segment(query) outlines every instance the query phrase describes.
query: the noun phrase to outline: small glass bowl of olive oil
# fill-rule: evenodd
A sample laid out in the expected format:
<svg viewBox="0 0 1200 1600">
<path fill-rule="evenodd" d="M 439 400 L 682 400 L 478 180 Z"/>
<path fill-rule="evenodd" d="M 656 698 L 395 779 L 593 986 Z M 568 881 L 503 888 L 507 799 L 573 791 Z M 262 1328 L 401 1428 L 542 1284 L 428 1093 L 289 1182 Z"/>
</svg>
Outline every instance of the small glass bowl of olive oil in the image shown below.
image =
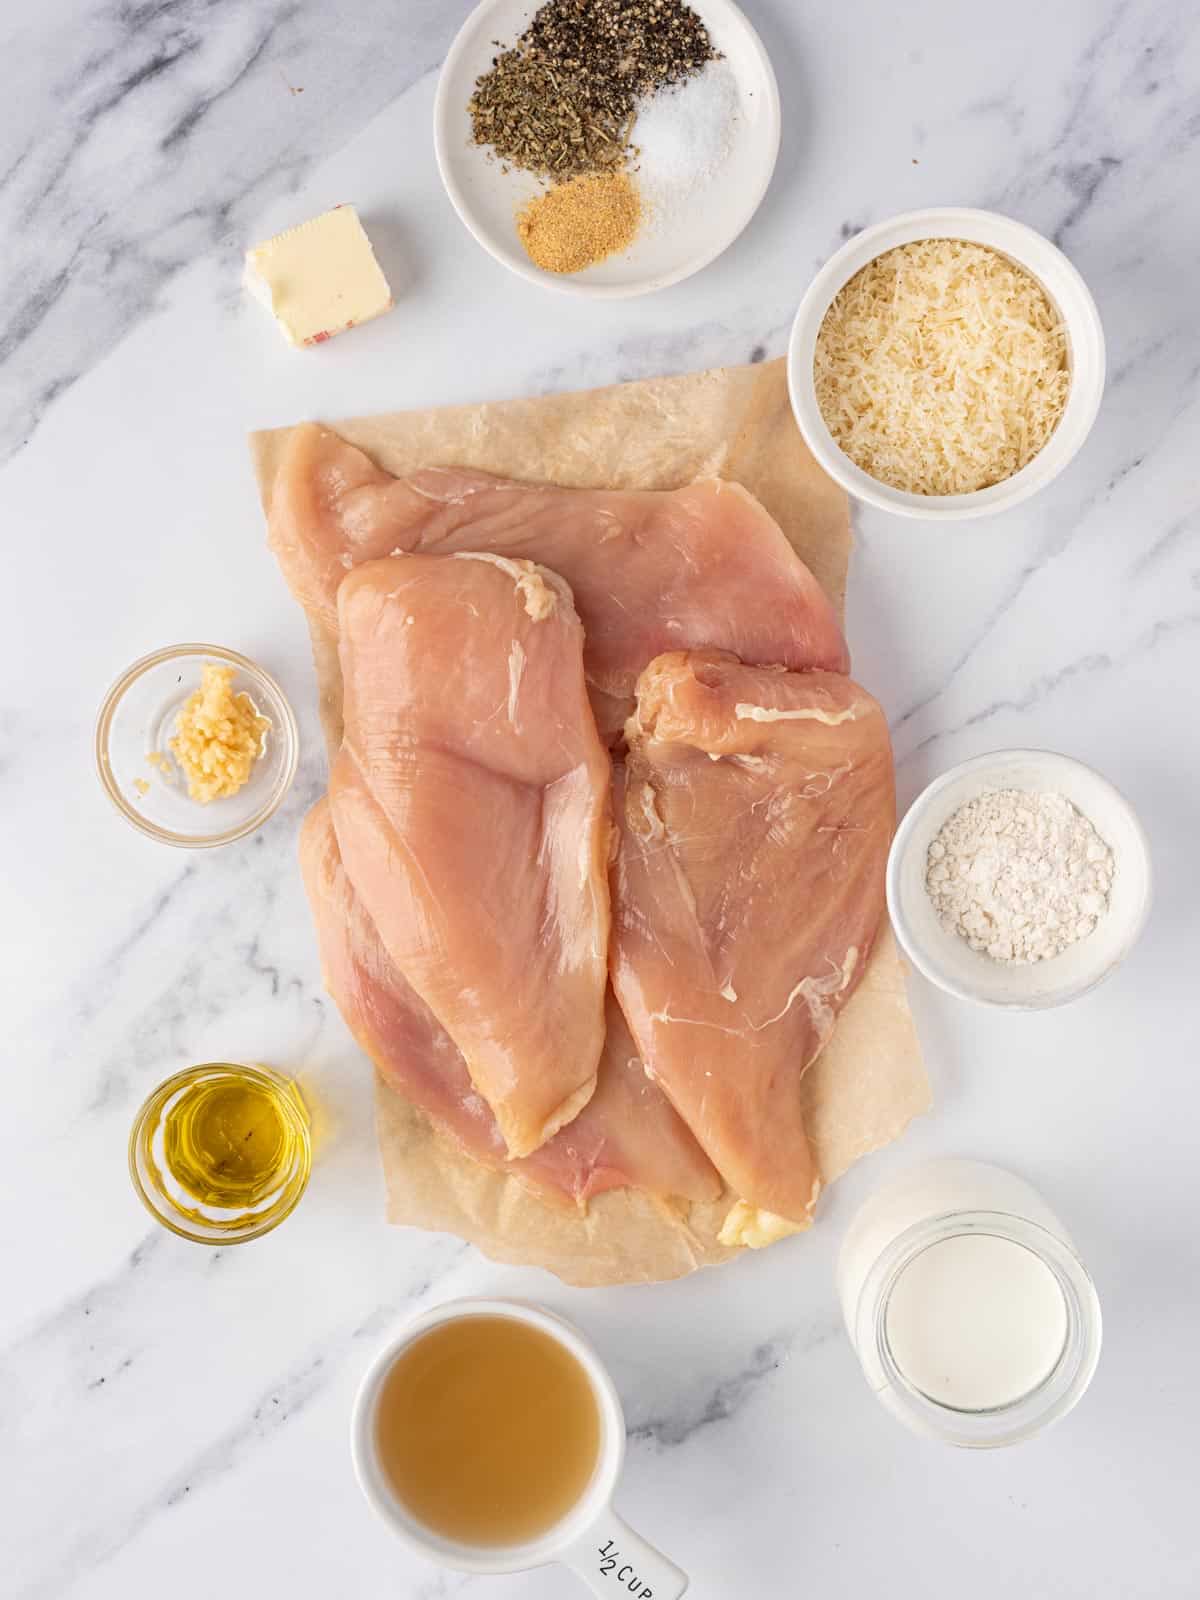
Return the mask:
<svg viewBox="0 0 1200 1600">
<path fill-rule="evenodd" d="M 294 1209 L 306 1187 L 311 1167 L 310 1119 L 296 1083 L 267 1067 L 229 1063 L 207 1063 L 187 1068 L 163 1082 L 144 1103 L 134 1122 L 129 1145 L 130 1172 L 136 1191 L 156 1219 L 176 1234 L 197 1242 L 220 1245 L 242 1242 L 272 1230 Z"/>
</svg>

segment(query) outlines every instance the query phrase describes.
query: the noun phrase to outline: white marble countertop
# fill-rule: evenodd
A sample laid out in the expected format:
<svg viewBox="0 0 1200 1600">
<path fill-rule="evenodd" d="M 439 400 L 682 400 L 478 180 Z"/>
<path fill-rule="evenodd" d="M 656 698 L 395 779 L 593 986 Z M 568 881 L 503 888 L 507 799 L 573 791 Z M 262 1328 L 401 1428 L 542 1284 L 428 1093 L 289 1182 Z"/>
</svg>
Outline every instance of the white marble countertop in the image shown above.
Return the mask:
<svg viewBox="0 0 1200 1600">
<path fill-rule="evenodd" d="M 1 1093 L 4 1293 L 0 1296 L 0 1590 L 32 1600 L 458 1594 L 566 1600 L 562 1570 L 469 1581 L 411 1558 L 365 1508 L 348 1468 L 347 1409 L 359 1374 L 382 1334 L 410 1309 L 469 1291 L 532 1295 L 578 1320 L 612 1364 L 632 1430 L 619 1507 L 690 1570 L 696 1596 L 1181 1597 L 1200 1594 L 1194 1442 L 1200 1417 L 1200 1232 L 1197 1228 L 1200 566 L 1199 471 L 1200 15 L 1162 0 L 1012 0 L 1006 5 L 753 0 L 785 96 L 785 148 L 763 211 L 727 255 L 692 281 L 644 301 L 591 305 L 516 281 L 478 250 L 442 198 L 429 137 L 436 66 L 467 6 L 460 0 L 44 0 L 0 19 L 0 274 L 0 508 L 7 559 L 0 710 L 5 1046 Z M 859 515 L 849 614 L 857 672 L 893 717 L 903 799 L 954 760 L 1005 744 L 1049 745 L 1096 765 L 1130 795 L 1149 831 L 1160 876 L 1152 925 L 1128 965 L 1097 993 L 1058 1013 L 1012 1017 L 969 1009 L 914 982 L 912 996 L 937 1097 L 934 1114 L 835 1188 L 812 1235 L 669 1287 L 587 1293 L 487 1263 L 457 1241 L 385 1226 L 367 1069 L 323 994 L 293 850 L 297 820 L 323 783 L 305 628 L 266 551 L 243 436 L 255 424 L 563 389 L 777 354 L 808 276 L 851 229 L 933 202 L 996 206 L 1055 237 L 1093 286 L 1109 338 L 1110 388 L 1086 450 L 1049 491 L 1010 516 L 949 529 Z M 1010 1163 L 1042 1187 L 1073 1229 L 1105 1302 L 1106 1344 L 1096 1382 L 1076 1414 L 1037 1441 L 1003 1453 L 967 1455 L 911 1439 L 869 1396 L 838 1322 L 831 1266 L 848 1214 L 885 1173 L 932 1151 Z M 189 637 L 232 644 L 277 670 L 302 713 L 305 760 L 285 812 L 259 836 L 212 855 L 175 854 L 138 836 L 113 813 L 92 777 L 91 724 L 104 687 L 138 653 Z M 128 1123 L 149 1087 L 182 1064 L 223 1056 L 266 1059 L 303 1073 L 326 1120 L 310 1193 L 285 1228 L 246 1249 L 205 1251 L 158 1231 L 135 1200 L 124 1168 Z M 293 353 L 237 286 L 243 245 L 344 198 L 358 202 L 398 293 L 389 318 L 314 353 Z"/>
</svg>

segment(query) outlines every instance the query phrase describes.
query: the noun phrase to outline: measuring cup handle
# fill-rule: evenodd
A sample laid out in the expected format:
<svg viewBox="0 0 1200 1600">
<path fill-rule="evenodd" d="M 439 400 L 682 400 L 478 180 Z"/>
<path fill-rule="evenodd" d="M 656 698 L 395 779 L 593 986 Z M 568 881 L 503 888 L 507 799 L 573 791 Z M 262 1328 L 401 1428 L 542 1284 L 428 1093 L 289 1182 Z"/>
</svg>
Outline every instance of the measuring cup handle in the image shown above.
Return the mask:
<svg viewBox="0 0 1200 1600">
<path fill-rule="evenodd" d="M 688 1587 L 688 1576 L 633 1530 L 610 1506 L 600 1516 L 588 1531 L 563 1552 L 560 1558 L 586 1582 L 594 1594 L 613 1600 L 679 1600 Z"/>
</svg>

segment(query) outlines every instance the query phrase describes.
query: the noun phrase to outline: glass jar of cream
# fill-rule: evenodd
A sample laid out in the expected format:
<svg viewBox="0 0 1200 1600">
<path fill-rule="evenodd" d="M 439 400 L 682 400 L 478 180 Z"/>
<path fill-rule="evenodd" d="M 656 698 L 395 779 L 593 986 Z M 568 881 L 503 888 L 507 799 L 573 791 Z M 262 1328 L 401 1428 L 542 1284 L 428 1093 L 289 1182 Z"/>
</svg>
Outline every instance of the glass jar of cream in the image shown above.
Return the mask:
<svg viewBox="0 0 1200 1600">
<path fill-rule="evenodd" d="M 1094 1285 L 1058 1218 L 1029 1183 L 999 1168 L 971 1161 L 941 1158 L 904 1172 L 871 1195 L 851 1224 L 838 1257 L 838 1287 L 846 1324 L 865 1375 L 881 1401 L 914 1431 L 957 1445 L 983 1448 L 1025 1439 L 1070 1410 L 1085 1391 L 1096 1367 L 1101 1343 L 1101 1313 Z"/>
</svg>

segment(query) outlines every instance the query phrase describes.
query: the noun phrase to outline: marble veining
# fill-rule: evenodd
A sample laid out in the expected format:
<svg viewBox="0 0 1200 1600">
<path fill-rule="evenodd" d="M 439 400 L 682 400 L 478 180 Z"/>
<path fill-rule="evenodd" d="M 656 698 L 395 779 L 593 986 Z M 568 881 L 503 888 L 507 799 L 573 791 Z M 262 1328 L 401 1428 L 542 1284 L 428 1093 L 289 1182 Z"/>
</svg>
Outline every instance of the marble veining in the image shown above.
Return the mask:
<svg viewBox="0 0 1200 1600">
<path fill-rule="evenodd" d="M 327 0 L 320 7 L 270 0 L 240 6 L 227 0 L 86 0 L 45 21 L 21 56 L 35 71 L 40 100 L 33 116 L 4 118 L 0 148 L 0 230 L 10 243 L 5 275 L 15 290 L 0 326 L 0 460 L 29 440 L 47 407 L 158 305 L 164 287 L 196 257 L 242 233 L 263 201 L 296 189 L 311 166 L 435 64 L 469 5 L 426 1 L 405 6 L 402 31 L 393 5 Z M 19 34 L 9 47 L 10 62 L 21 42 Z"/>
<path fill-rule="evenodd" d="M 496 1293 L 541 1300 L 581 1324 L 611 1366 L 627 1407 L 629 1448 L 618 1508 L 692 1573 L 696 1595 L 892 1594 L 930 1600 L 1054 1593 L 1056 1600 L 1191 1600 L 1200 1590 L 1194 1507 L 1196 1294 L 1194 989 L 1200 888 L 1194 688 L 1200 666 L 1200 331 L 1194 305 L 1200 232 L 1200 15 L 1187 0 L 1011 0 L 1004 8 L 746 0 L 776 65 L 786 108 L 781 164 L 759 216 L 725 256 L 695 279 L 647 300 L 593 306 L 516 281 L 474 247 L 442 196 L 429 137 L 436 68 L 469 0 L 50 0 L 0 15 L 0 485 L 7 611 L 0 637 L 0 800 L 7 848 L 0 884 L 5 1024 L 0 1110 L 5 1292 L 0 1298 L 0 1590 L 23 1600 L 209 1599 L 221 1593 L 567 1600 L 556 1568 L 489 1581 L 436 1571 L 372 1520 L 350 1476 L 346 1432 L 355 1385 L 371 1354 L 410 1311 L 457 1294 Z M 1156 911 L 1142 943 L 1111 982 L 1061 1014 L 998 1018 L 910 989 L 935 1088 L 935 1113 L 833 1187 L 812 1234 L 679 1284 L 588 1293 L 486 1262 L 460 1241 L 388 1228 L 374 1140 L 371 1077 L 324 992 L 294 853 L 296 829 L 326 775 L 305 626 L 266 554 L 243 434 L 279 422 L 567 389 L 782 354 L 795 305 L 815 268 L 856 229 L 904 209 L 958 202 L 1005 209 L 1060 241 L 1096 293 L 1108 344 L 1108 392 L 1093 434 L 1069 472 L 1016 513 L 951 529 L 857 511 L 848 623 L 857 676 L 883 699 L 893 727 L 902 801 L 952 762 L 1008 744 L 1046 745 L 1094 764 L 1130 796 L 1149 833 L 1158 875 Z M 1021 1450 L 966 1457 L 913 1441 L 873 1401 L 841 1330 L 832 1263 L 850 1212 L 883 1175 L 934 1152 L 1006 1161 L 1040 1185 L 1068 1222 L 1099 1286 L 1108 1331 L 1097 1384 L 1068 1424 Z M 91 776 L 92 720 L 107 683 L 143 650 L 197 637 L 240 647 L 278 673 L 301 719 L 302 764 L 296 787 L 269 828 L 232 848 L 189 856 L 156 847 L 121 824 Z M 190 1061 L 260 1059 L 294 1070 L 315 1109 L 317 1148 L 311 1191 L 283 1229 L 245 1248 L 202 1250 L 155 1230 L 129 1187 L 124 1150 L 133 1110 L 157 1081 Z M 358 203 L 397 292 L 394 312 L 316 352 L 293 353 L 238 288 L 243 246 L 347 198 Z"/>
<path fill-rule="evenodd" d="M 757 1345 L 750 1351 L 748 1364 L 738 1371 L 723 1377 L 708 1391 L 698 1393 L 684 1410 L 677 1410 L 667 1415 L 629 1421 L 628 1438 L 631 1445 L 650 1445 L 657 1453 L 689 1443 L 703 1430 L 734 1419 L 791 1355 L 811 1350 L 841 1333 L 841 1322 L 826 1318 L 807 1330 L 794 1329 Z"/>
<path fill-rule="evenodd" d="M 24 1594 L 55 1596 L 80 1572 L 110 1560 L 134 1540 L 152 1518 L 169 1512 L 238 1468 L 243 1460 L 287 1427 L 336 1380 L 340 1369 L 379 1339 L 404 1307 L 419 1304 L 469 1248 L 459 1241 L 430 1237 L 412 1254 L 412 1272 L 394 1301 L 378 1305 L 350 1324 L 338 1323 L 332 1335 L 302 1350 L 244 1402 L 244 1408 L 195 1451 L 174 1464 L 166 1480 L 152 1484 L 122 1483 L 101 1508 L 79 1502 L 70 1525 Z M 49 1360 L 67 1379 L 69 1404 L 49 1424 L 104 1429 L 107 1409 L 126 1402 L 136 1408 L 143 1367 L 154 1360 L 141 1327 L 149 1307 L 173 1295 L 194 1298 L 204 1293 L 203 1282 L 192 1275 L 180 1286 L 170 1238 L 156 1229 L 141 1240 L 112 1278 L 88 1288 L 0 1354 L 0 1387 L 6 1424 L 19 1431 L 28 1416 L 37 1417 L 46 1403 L 37 1393 L 37 1371 Z M 204 1278 L 229 1273 L 231 1251 L 216 1249 L 198 1264 Z"/>
</svg>

